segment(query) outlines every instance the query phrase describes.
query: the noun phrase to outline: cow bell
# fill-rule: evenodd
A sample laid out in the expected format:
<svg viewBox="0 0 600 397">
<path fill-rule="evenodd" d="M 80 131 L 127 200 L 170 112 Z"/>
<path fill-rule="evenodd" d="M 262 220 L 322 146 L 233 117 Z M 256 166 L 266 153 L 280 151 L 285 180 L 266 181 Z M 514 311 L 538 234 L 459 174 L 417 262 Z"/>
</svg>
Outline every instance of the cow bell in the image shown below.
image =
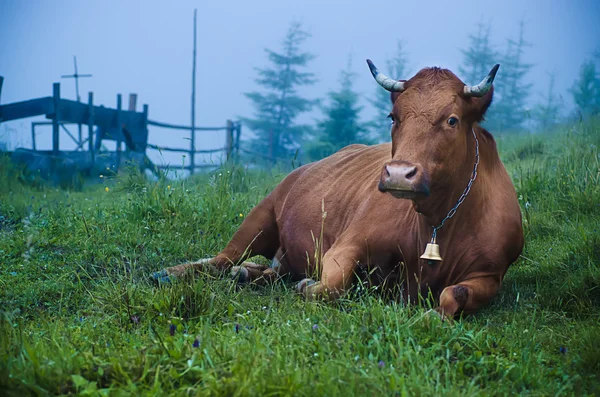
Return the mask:
<svg viewBox="0 0 600 397">
<path fill-rule="evenodd" d="M 426 259 L 431 264 L 432 261 L 437 261 L 441 262 L 442 261 L 442 257 L 440 256 L 439 249 L 439 245 L 433 241 L 432 242 L 427 244 L 424 254 L 419 258 Z"/>
</svg>

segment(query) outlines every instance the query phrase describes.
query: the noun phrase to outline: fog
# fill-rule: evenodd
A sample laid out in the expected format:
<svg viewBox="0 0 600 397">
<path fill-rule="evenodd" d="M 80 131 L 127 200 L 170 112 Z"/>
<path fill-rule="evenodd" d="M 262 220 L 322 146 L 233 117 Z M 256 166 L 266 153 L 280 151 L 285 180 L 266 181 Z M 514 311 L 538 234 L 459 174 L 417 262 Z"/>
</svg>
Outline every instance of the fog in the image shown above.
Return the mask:
<svg viewBox="0 0 600 397">
<path fill-rule="evenodd" d="M 468 35 L 476 32 L 478 22 L 491 23 L 491 41 L 502 51 L 507 38 L 516 37 L 520 20 L 525 20 L 525 38 L 531 45 L 525 53 L 525 61 L 534 65 L 526 79 L 533 85 L 530 101 L 535 102 L 547 89 L 550 71 L 556 73 L 556 87 L 568 108 L 574 106 L 567 90 L 577 76 L 580 66 L 598 47 L 600 35 L 600 1 L 539 0 L 470 1 L 344 1 L 338 0 L 266 1 L 183 1 L 170 2 L 146 1 L 19 1 L 3 0 L 0 4 L 0 75 L 5 77 L 0 103 L 4 104 L 51 95 L 53 82 L 61 82 L 61 96 L 75 100 L 75 81 L 62 79 L 60 75 L 73 73 L 73 56 L 77 55 L 80 73 L 91 73 L 94 77 L 80 80 L 80 96 L 85 101 L 89 90 L 94 92 L 96 104 L 115 107 L 117 94 L 138 93 L 138 107 L 148 103 L 150 119 L 177 124 L 190 124 L 193 9 L 198 9 L 198 33 L 196 126 L 223 126 L 226 120 L 252 115 L 253 109 L 244 92 L 260 89 L 255 82 L 256 68 L 266 66 L 265 48 L 278 50 L 291 22 L 299 21 L 312 35 L 303 48 L 317 56 L 309 67 L 318 79 L 316 85 L 300 90 L 308 98 L 322 98 L 330 90 L 337 87 L 339 73 L 351 55 L 356 76 L 356 90 L 362 94 L 365 107 L 361 117 L 367 119 L 374 114 L 366 99 L 373 97 L 376 87 L 364 60 L 370 57 L 385 74 L 385 60 L 395 52 L 397 39 L 403 41 L 407 52 L 411 74 L 426 66 L 439 66 L 451 69 L 457 74 L 463 56 L 460 49 L 468 46 Z M 9 140 L 9 148 L 30 146 L 30 119 L 0 124 L 0 140 Z M 175 147 L 189 147 L 188 134 L 150 127 L 150 143 Z M 200 149 L 223 146 L 224 133 L 198 133 L 196 147 Z M 48 149 L 52 146 L 49 128 L 38 135 L 38 148 Z M 310 120 L 322 117 L 318 108 L 303 117 Z M 61 150 L 75 146 L 61 135 Z M 159 162 L 160 155 L 154 151 L 150 157 Z M 502 84 L 502 67 L 495 83 Z M 177 163 L 177 154 L 165 160 Z"/>
</svg>

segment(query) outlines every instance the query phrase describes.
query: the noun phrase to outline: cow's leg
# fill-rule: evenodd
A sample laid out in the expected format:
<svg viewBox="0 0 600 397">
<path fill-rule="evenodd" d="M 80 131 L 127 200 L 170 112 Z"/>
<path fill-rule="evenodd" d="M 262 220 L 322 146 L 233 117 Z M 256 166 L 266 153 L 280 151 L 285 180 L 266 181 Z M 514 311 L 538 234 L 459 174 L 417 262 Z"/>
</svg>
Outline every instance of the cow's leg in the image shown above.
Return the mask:
<svg viewBox="0 0 600 397">
<path fill-rule="evenodd" d="M 164 269 L 154 274 L 153 278 L 158 281 L 168 281 L 172 278 L 180 277 L 185 275 L 203 271 L 214 273 L 228 270 L 233 266 L 240 264 L 246 259 L 252 256 L 261 255 L 270 259 L 275 255 L 279 246 L 279 239 L 277 226 L 271 198 L 267 197 L 253 209 L 250 212 L 225 248 L 214 258 L 206 259 L 195 262 L 182 264 Z"/>
<path fill-rule="evenodd" d="M 499 277 L 493 276 L 472 278 L 447 287 L 443 290 L 440 296 L 440 303 L 436 310 L 444 318 L 451 318 L 462 312 L 469 313 L 474 312 L 490 301 L 497 293 L 500 288 L 501 282 Z"/>
<path fill-rule="evenodd" d="M 359 260 L 360 251 L 357 247 L 345 246 L 336 242 L 326 253 L 323 257 L 322 264 L 321 279 L 317 282 L 311 279 L 306 278 L 297 284 L 297 289 L 308 300 L 324 299 L 334 300 L 340 297 L 350 286 L 355 276 L 355 270 Z"/>
<path fill-rule="evenodd" d="M 233 266 L 231 269 L 231 277 L 239 283 L 252 283 L 258 285 L 265 285 L 272 283 L 278 279 L 285 273 L 280 262 L 275 257 L 270 266 L 256 264 L 252 262 L 244 262 L 238 266 Z"/>
</svg>

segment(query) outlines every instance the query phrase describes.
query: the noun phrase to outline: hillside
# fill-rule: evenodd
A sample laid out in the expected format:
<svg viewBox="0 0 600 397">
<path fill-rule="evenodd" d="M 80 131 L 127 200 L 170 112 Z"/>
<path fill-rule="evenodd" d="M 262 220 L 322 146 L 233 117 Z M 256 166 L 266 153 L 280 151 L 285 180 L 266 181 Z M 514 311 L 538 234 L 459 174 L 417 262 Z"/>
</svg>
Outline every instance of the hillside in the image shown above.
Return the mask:
<svg viewBox="0 0 600 397">
<path fill-rule="evenodd" d="M 99 183 L 76 193 L 45 187 L 11 167 L 6 159 L 0 159 L 0 388 L 14 395 L 79 393 L 93 395 L 123 394 L 226 395 L 482 395 L 532 394 L 537 395 L 600 395 L 600 123 L 578 124 L 550 135 L 506 136 L 497 138 L 502 157 L 514 182 L 523 211 L 526 247 L 519 261 L 511 267 L 498 297 L 480 313 L 446 324 L 423 316 L 427 306 L 405 306 L 370 291 L 356 291 L 337 304 L 307 303 L 296 296 L 290 283 L 280 282 L 271 287 L 236 286 L 233 282 L 204 276 L 193 283 L 156 288 L 148 282 L 147 274 L 169 265 L 215 254 L 226 242 L 252 207 L 284 176 L 281 172 L 262 172 L 228 168 L 190 180 L 149 182 L 136 173 L 103 177 Z"/>
</svg>

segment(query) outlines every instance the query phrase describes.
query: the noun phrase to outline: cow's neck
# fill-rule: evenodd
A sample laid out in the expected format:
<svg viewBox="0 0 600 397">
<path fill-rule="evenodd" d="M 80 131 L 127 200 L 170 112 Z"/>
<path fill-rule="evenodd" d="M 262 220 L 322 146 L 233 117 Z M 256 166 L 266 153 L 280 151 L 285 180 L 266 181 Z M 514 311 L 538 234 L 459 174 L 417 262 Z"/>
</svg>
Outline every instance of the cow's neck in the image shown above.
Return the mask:
<svg viewBox="0 0 600 397">
<path fill-rule="evenodd" d="M 469 147 L 465 161 L 460 169 L 455 174 L 455 178 L 447 187 L 434 192 L 425 200 L 414 204 L 415 210 L 420 213 L 420 227 L 422 234 L 431 236 L 435 227 L 439 227 L 443 221 L 443 226 L 437 230 L 438 236 L 447 235 L 450 230 L 461 229 L 461 224 L 471 228 L 474 226 L 472 218 L 478 219 L 483 209 L 481 197 L 486 183 L 486 164 L 491 160 L 488 156 L 488 152 L 482 139 L 479 139 L 479 164 L 477 168 L 477 176 L 464 200 L 457 209 L 452 218 L 445 219 L 451 211 L 458 203 L 473 175 L 473 170 L 476 159 L 475 140 L 471 134 L 468 143 Z M 464 221 L 468 218 L 469 222 Z"/>
</svg>

